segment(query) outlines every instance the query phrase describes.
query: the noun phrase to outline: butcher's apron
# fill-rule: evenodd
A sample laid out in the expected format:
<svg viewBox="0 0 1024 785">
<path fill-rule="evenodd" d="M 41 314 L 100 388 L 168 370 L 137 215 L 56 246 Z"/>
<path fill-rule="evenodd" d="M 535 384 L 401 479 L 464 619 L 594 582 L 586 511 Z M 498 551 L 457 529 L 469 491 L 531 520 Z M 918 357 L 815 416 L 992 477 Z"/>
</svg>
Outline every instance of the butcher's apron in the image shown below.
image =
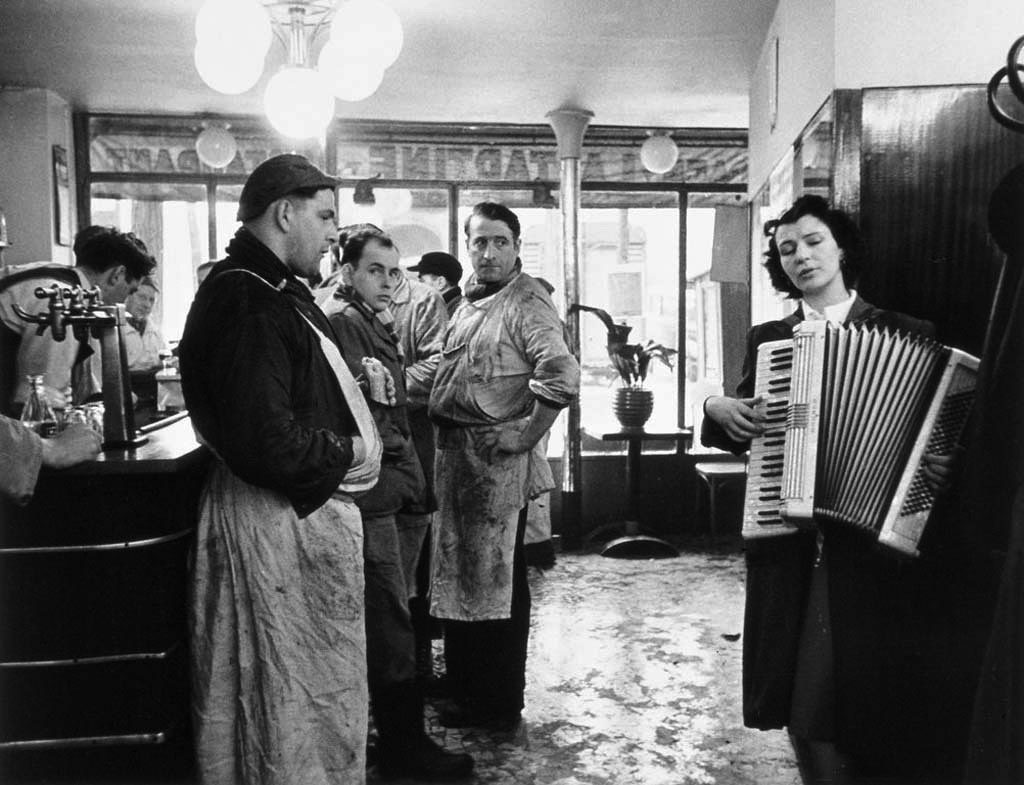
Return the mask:
<svg viewBox="0 0 1024 785">
<path fill-rule="evenodd" d="M 200 781 L 205 784 L 254 785 L 364 783 L 368 694 L 367 687 L 361 516 L 350 495 L 371 488 L 379 472 L 381 444 L 364 399 L 334 343 L 312 325 L 338 380 L 366 448 L 366 458 L 351 467 L 334 498 L 302 520 L 282 494 L 244 482 L 218 460 L 212 468 L 201 501 L 190 604 L 193 710 Z"/>
</svg>

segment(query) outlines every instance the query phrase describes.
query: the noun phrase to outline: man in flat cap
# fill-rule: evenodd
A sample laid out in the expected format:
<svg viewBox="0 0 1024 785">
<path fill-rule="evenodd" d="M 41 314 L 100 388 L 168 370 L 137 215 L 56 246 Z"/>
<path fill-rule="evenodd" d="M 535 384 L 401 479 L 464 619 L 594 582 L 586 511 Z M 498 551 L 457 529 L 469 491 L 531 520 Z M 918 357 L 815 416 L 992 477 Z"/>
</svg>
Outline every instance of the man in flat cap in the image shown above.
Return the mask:
<svg viewBox="0 0 1024 785">
<path fill-rule="evenodd" d="M 450 318 L 462 300 L 462 291 L 459 285 L 463 272 L 461 264 L 454 256 L 445 252 L 433 251 L 423 254 L 418 264 L 408 267 L 411 272 L 417 272 L 419 280 L 434 288 L 441 294 Z"/>
<path fill-rule="evenodd" d="M 190 602 L 193 718 L 201 783 L 360 783 L 364 781 L 367 707 L 361 521 L 351 496 L 369 489 L 377 480 L 382 446 L 362 395 L 341 357 L 335 333 L 302 279 L 313 276 L 337 232 L 334 193 L 337 183 L 302 156 L 287 154 L 271 158 L 254 169 L 243 189 L 237 214 L 242 225 L 198 292 L 189 313 L 179 351 L 183 392 L 197 435 L 215 454 L 201 499 Z"/>
</svg>

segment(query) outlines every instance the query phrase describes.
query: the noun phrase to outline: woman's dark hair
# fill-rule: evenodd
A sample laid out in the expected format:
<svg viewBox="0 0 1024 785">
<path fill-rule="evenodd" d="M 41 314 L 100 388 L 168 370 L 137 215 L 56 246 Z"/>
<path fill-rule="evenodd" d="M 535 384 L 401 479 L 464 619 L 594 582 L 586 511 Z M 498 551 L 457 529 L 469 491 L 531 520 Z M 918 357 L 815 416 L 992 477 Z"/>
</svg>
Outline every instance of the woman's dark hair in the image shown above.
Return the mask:
<svg viewBox="0 0 1024 785">
<path fill-rule="evenodd" d="M 385 248 L 397 248 L 391 237 L 376 225 L 368 223 L 362 223 L 344 227 L 339 230 L 337 245 L 332 249 L 335 257 L 339 265 L 349 264 L 354 268 L 358 268 L 365 246 L 372 240 L 378 243 Z"/>
<path fill-rule="evenodd" d="M 791 207 L 778 218 L 765 223 L 764 232 L 769 241 L 763 264 L 775 289 L 789 298 L 798 299 L 803 295 L 783 270 L 779 249 L 775 239 L 776 230 L 781 225 L 795 224 L 802 217 L 810 215 L 822 221 L 829 229 L 842 252 L 841 269 L 845 285 L 849 289 L 855 287 L 864 268 L 866 251 L 860 231 L 851 218 L 841 210 L 833 209 L 824 198 L 816 195 L 805 195 L 798 198 Z"/>
</svg>

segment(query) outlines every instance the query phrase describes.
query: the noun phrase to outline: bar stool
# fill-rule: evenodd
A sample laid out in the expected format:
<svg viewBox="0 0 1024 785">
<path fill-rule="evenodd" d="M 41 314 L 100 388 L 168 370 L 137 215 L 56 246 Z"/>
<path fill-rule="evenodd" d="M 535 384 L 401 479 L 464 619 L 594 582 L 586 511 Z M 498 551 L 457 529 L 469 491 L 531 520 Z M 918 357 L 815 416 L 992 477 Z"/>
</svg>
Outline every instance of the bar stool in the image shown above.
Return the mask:
<svg viewBox="0 0 1024 785">
<path fill-rule="evenodd" d="M 718 534 L 717 498 L 722 488 L 732 481 L 746 481 L 746 459 L 740 459 L 723 461 L 707 461 L 697 462 L 694 467 L 697 476 L 701 481 L 697 486 L 696 510 L 701 508 L 701 490 L 702 484 L 707 488 L 709 521 L 709 530 L 712 535 Z"/>
</svg>

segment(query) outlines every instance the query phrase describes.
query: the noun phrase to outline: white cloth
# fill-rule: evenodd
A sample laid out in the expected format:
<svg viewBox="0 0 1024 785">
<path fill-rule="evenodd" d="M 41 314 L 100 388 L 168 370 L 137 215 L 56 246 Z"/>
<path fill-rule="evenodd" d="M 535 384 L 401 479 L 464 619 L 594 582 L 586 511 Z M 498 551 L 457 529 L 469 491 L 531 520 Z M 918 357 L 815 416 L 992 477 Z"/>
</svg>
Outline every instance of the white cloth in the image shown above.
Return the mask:
<svg viewBox="0 0 1024 785">
<path fill-rule="evenodd" d="M 358 785 L 364 782 L 368 692 L 366 677 L 361 515 L 353 502 L 333 499 L 302 520 L 281 494 L 243 482 L 218 461 L 212 471 L 202 495 L 190 600 L 193 712 L 200 780 L 203 785 Z"/>
<path fill-rule="evenodd" d="M 857 297 L 857 292 L 850 289 L 850 296 L 845 300 L 839 303 L 827 306 L 820 312 L 810 306 L 805 299 L 801 301 L 804 318 L 808 321 L 827 321 L 837 325 L 842 325 L 846 322 L 849 312 Z"/>
</svg>

